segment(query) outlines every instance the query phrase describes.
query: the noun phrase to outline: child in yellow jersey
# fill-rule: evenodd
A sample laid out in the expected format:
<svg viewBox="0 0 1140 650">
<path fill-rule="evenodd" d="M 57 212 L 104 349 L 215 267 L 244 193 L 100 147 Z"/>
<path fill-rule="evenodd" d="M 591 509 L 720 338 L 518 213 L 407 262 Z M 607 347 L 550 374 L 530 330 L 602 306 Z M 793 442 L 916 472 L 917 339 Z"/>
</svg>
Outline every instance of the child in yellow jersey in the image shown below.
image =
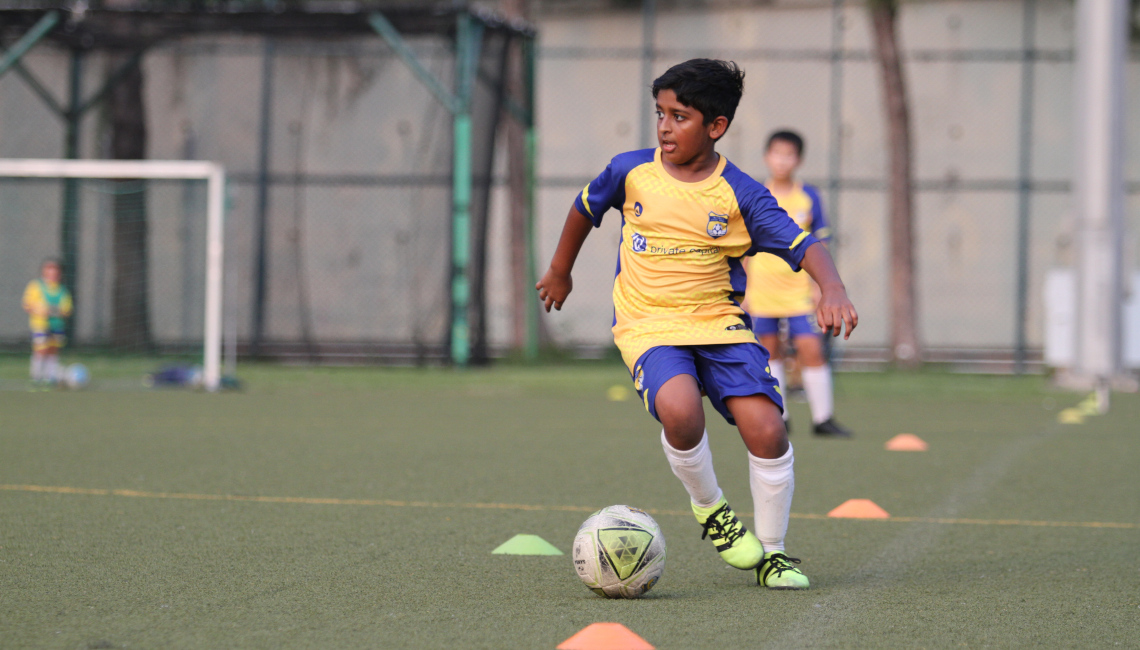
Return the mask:
<svg viewBox="0 0 1140 650">
<path fill-rule="evenodd" d="M 50 259 L 42 262 L 40 278 L 29 281 L 23 296 L 23 308 L 29 315 L 29 323 L 32 339 L 31 376 L 34 385 L 43 386 L 55 383 L 59 378 L 58 352 L 66 345 L 65 321 L 72 313 L 72 300 L 69 292 L 61 283 L 62 273 L 60 265 L 56 260 Z"/>
<path fill-rule="evenodd" d="M 742 94 L 744 73 L 732 62 L 696 58 L 672 67 L 654 82 L 652 92 L 656 100 L 658 148 L 619 154 L 581 193 L 570 210 L 551 265 L 536 286 L 546 309 L 561 309 L 572 288 L 571 269 L 585 239 L 610 207 L 618 210 L 623 223 L 614 289 L 614 338 L 645 407 L 663 426 L 661 442 L 671 469 L 687 490 L 696 519 L 725 561 L 736 568 L 755 571 L 757 583 L 772 589 L 805 589 L 810 584 L 784 546 L 794 485 L 793 456 L 781 415 L 784 402 L 767 366 L 768 355 L 750 330 L 750 319 L 740 305 L 745 287 L 744 258 L 763 250 L 777 256 L 794 269 L 805 268 L 822 289 L 816 317 L 823 328 L 838 337 L 846 323 L 848 337 L 858 318 L 826 248 L 789 218 L 769 192 L 714 150 L 729 127 Z M 718 413 L 738 428 L 748 452 L 757 533 L 746 530 L 718 487 L 705 427 L 702 395 L 706 395 Z"/>
<path fill-rule="evenodd" d="M 812 415 L 814 434 L 821 436 L 847 438 L 852 434 L 833 418 L 833 395 L 831 370 L 825 358 L 822 337 L 814 317 L 815 307 L 814 288 L 807 274 L 790 269 L 780 258 L 760 252 L 747 263 L 748 282 L 744 307 L 751 316 L 754 331 L 762 345 L 771 352 L 770 368 L 781 387 L 786 386 L 782 344 L 778 341 L 780 320 L 786 321 L 788 334 L 794 344 L 804 389 Z M 802 230 L 810 233 L 826 245 L 830 232 L 818 191 L 815 187 L 795 181 L 795 173 L 802 161 L 804 142 L 800 135 L 792 131 L 778 131 L 769 136 L 764 159 L 770 173 L 764 184 Z M 788 420 L 786 409 L 783 417 Z"/>
</svg>

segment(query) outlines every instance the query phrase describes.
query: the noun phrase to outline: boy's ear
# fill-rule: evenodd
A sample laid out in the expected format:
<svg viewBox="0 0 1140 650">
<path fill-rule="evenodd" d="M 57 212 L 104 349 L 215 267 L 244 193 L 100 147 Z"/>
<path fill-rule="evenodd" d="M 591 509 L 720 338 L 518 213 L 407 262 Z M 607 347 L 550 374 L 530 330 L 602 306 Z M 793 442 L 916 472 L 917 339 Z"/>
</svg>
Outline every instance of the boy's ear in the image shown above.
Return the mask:
<svg viewBox="0 0 1140 650">
<path fill-rule="evenodd" d="M 709 137 L 713 140 L 719 140 L 727 131 L 729 124 L 728 119 L 724 116 L 718 116 L 707 125 Z"/>
</svg>

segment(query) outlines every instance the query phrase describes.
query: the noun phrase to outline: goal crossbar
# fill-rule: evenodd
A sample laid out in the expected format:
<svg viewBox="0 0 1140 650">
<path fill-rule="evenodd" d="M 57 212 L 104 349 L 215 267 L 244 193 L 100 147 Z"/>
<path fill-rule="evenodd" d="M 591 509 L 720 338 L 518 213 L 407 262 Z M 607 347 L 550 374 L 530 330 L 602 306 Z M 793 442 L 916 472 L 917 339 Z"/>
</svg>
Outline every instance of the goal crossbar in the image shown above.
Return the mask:
<svg viewBox="0 0 1140 650">
<path fill-rule="evenodd" d="M 203 381 L 207 390 L 216 391 L 221 385 L 221 359 L 222 337 L 224 194 L 225 174 L 223 165 L 209 161 L 115 160 L 12 159 L 0 159 L 0 178 L 67 178 L 205 180 L 207 184 L 207 229 L 203 372 Z"/>
</svg>

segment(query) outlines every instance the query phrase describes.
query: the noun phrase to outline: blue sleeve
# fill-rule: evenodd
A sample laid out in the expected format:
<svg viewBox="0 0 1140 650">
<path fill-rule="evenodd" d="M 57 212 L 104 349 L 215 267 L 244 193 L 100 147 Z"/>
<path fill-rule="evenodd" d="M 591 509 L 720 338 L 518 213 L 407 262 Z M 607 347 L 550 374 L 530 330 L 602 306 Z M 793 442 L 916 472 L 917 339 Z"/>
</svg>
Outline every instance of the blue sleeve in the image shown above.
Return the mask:
<svg viewBox="0 0 1140 650">
<path fill-rule="evenodd" d="M 605 212 L 611 208 L 622 209 L 625 199 L 625 181 L 628 174 L 634 167 L 653 160 L 654 150 L 648 149 L 620 154 L 614 157 L 604 171 L 588 184 L 576 198 L 574 204 L 576 210 L 591 220 L 595 227 L 600 227 Z"/>
<path fill-rule="evenodd" d="M 812 201 L 811 219 L 811 234 L 821 241 L 827 241 L 831 236 L 830 226 L 826 217 L 821 197 L 817 188 L 811 185 L 804 184 L 803 189 Z"/>
<path fill-rule="evenodd" d="M 793 270 L 798 271 L 800 263 L 811 245 L 818 242 L 817 238 L 801 229 L 796 223 L 778 204 L 776 200 L 765 187 L 733 166 L 731 170 L 726 168 L 724 175 L 735 193 L 738 205 L 753 244 L 748 254 L 763 252 L 772 254 L 785 260 Z"/>
</svg>

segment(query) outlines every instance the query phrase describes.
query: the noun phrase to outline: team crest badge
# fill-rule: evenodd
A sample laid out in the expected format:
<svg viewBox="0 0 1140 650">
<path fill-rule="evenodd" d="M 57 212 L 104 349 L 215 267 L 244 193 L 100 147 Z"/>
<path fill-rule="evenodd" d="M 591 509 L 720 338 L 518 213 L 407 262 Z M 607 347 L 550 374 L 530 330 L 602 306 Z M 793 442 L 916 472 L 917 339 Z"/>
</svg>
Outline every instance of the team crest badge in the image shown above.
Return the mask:
<svg viewBox="0 0 1140 650">
<path fill-rule="evenodd" d="M 634 216 L 639 217 L 643 214 L 643 208 L 640 202 L 635 202 L 634 209 Z"/>
<path fill-rule="evenodd" d="M 634 386 L 636 391 L 640 393 L 644 387 L 643 379 L 644 380 L 644 369 L 639 367 L 636 374 Z"/>
<path fill-rule="evenodd" d="M 707 232 L 714 239 L 719 238 L 727 234 L 728 224 L 728 214 L 717 214 L 711 211 L 708 216 L 709 220 L 707 226 Z"/>
</svg>

